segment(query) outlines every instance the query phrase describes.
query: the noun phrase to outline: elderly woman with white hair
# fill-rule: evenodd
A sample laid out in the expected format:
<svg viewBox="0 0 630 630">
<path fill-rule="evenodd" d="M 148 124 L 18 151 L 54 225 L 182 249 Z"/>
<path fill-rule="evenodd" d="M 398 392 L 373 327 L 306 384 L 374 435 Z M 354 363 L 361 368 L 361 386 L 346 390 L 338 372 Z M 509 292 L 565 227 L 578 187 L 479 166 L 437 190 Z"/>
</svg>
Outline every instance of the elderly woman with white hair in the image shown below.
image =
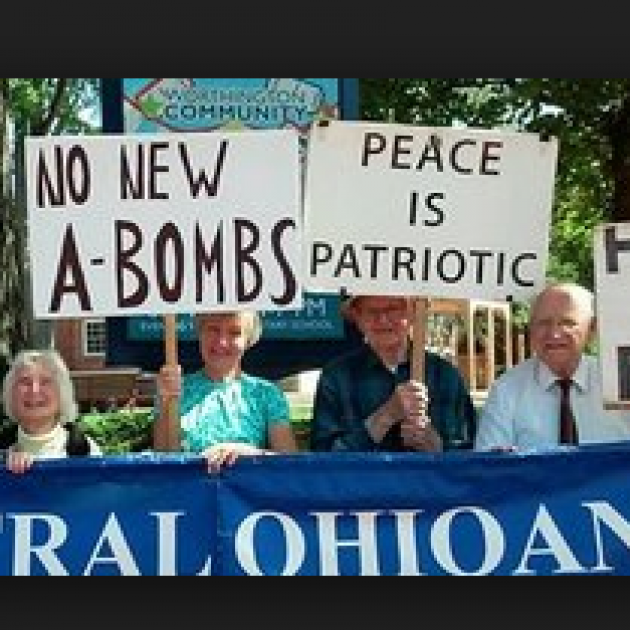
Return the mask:
<svg viewBox="0 0 630 630">
<path fill-rule="evenodd" d="M 201 454 L 207 459 L 210 471 L 216 471 L 225 465 L 232 465 L 239 456 L 297 452 L 298 448 L 292 429 L 288 402 L 282 390 L 273 382 L 245 373 L 241 366 L 243 356 L 260 338 L 262 325 L 258 314 L 250 311 L 223 313 L 206 313 L 195 315 L 195 321 L 203 367 L 197 372 L 183 376 L 181 366 L 163 366 L 158 375 L 154 431 L 154 448 L 159 451 L 179 450 Z M 170 440 L 169 419 L 165 411 L 174 399 L 179 399 L 179 429 L 175 448 Z"/>
<path fill-rule="evenodd" d="M 101 450 L 94 440 L 82 432 L 75 422 L 78 413 L 73 384 L 68 370 L 61 356 L 55 350 L 25 350 L 16 355 L 4 380 L 3 389 L 3 405 L 6 414 L 12 422 L 0 435 L 0 449 L 7 451 L 7 468 L 13 472 L 20 474 L 29 469 L 35 459 L 64 458 L 70 456 L 101 456 Z"/>
</svg>

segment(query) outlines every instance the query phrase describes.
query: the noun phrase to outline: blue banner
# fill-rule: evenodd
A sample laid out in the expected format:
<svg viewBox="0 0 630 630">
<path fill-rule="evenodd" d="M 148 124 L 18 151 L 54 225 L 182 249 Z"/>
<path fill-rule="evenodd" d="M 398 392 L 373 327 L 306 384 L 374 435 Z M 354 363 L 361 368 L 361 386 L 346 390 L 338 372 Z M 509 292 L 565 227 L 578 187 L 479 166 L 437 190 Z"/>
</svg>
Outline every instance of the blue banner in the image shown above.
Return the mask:
<svg viewBox="0 0 630 630">
<path fill-rule="evenodd" d="M 148 456 L 37 462 L 31 471 L 20 476 L 2 470 L 0 477 L 0 575 L 202 575 L 211 573 L 216 547 L 216 500 L 215 481 L 207 476 L 202 461 L 176 457 L 167 459 Z"/>
<path fill-rule="evenodd" d="M 0 471 L 0 575 L 551 575 L 630 574 L 630 444 L 622 444 L 524 455 L 497 455 L 459 452 L 434 455 L 394 454 L 343 455 L 306 453 L 289 456 L 244 458 L 218 475 L 209 475 L 201 458 L 181 455 L 134 455 L 112 458 L 39 462 L 23 477 Z"/>
</svg>

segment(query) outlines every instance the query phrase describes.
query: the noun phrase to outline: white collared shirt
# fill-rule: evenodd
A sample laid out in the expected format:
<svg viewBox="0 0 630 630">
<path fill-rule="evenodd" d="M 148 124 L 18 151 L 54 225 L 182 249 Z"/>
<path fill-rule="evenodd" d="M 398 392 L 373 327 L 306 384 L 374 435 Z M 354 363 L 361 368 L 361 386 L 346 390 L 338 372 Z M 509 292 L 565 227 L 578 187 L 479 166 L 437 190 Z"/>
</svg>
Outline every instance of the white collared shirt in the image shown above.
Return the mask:
<svg viewBox="0 0 630 630">
<path fill-rule="evenodd" d="M 560 392 L 556 377 L 543 362 L 534 357 L 507 371 L 493 383 L 480 417 L 475 443 L 475 450 L 484 451 L 499 448 L 515 448 L 520 451 L 549 448 L 559 444 L 559 416 Z M 584 355 L 574 375 L 570 396 L 572 409 L 577 425 L 580 444 L 611 442 L 630 440 L 630 411 L 604 410 L 599 363 L 596 358 Z"/>
</svg>

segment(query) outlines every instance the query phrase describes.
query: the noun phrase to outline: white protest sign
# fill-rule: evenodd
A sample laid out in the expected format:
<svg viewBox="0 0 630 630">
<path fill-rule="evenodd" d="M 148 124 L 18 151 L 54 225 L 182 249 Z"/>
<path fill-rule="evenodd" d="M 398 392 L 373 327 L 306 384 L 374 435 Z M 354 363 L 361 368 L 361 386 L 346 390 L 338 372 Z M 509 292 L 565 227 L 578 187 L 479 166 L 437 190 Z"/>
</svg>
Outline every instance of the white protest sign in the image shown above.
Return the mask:
<svg viewBox="0 0 630 630">
<path fill-rule="evenodd" d="M 27 196 L 35 317 L 47 319 L 92 316 L 162 315 L 242 308 L 266 310 L 296 309 L 301 307 L 301 201 L 298 133 L 292 130 L 149 134 L 32 138 L 27 139 Z"/>
<path fill-rule="evenodd" d="M 446 128 L 431 128 L 367 122 L 328 121 L 313 128 L 309 145 L 305 206 L 305 283 L 308 290 L 325 292 L 345 289 L 352 293 L 486 299 L 527 299 L 544 286 L 558 148 L 556 139 L 541 140 L 538 135 L 512 132 Z"/>
<path fill-rule="evenodd" d="M 604 405 L 609 408 L 620 407 L 630 408 L 630 314 L 628 308 L 628 290 L 630 286 L 630 224 L 604 224 L 595 229 L 594 255 L 595 259 L 598 330 L 600 366 L 602 373 L 602 382 Z"/>
</svg>

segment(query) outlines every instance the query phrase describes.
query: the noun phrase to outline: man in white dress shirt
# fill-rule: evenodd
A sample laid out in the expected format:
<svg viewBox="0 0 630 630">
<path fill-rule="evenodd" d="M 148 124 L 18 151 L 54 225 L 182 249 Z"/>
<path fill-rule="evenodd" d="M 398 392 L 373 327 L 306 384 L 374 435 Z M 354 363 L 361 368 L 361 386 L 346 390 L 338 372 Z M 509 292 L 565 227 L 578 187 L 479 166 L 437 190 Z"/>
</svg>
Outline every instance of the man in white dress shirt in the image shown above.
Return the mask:
<svg viewBox="0 0 630 630">
<path fill-rule="evenodd" d="M 560 442 L 559 411 L 561 394 L 558 380 L 570 379 L 570 402 L 576 425 L 578 444 L 611 442 L 630 440 L 630 412 L 604 410 L 599 363 L 596 358 L 586 354 L 585 350 L 595 334 L 595 311 L 593 293 L 578 285 L 567 283 L 549 286 L 537 297 L 532 306 L 530 328 L 532 358 L 510 369 L 493 383 L 480 417 L 475 443 L 475 451 L 523 451 L 541 449 L 557 446 Z"/>
</svg>

